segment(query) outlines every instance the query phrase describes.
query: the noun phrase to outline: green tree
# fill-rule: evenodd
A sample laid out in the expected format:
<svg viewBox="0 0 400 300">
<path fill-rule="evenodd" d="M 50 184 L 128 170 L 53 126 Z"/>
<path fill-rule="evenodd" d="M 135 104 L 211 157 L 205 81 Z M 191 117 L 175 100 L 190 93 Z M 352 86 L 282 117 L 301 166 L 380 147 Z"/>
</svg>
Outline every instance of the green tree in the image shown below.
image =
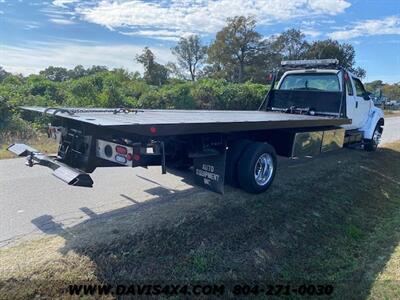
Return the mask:
<svg viewBox="0 0 400 300">
<path fill-rule="evenodd" d="M 311 59 L 327 59 L 334 58 L 338 59 L 341 66 L 349 70 L 362 79 L 366 74 L 365 70 L 359 67 L 355 67 L 355 52 L 354 48 L 351 44 L 345 43 L 340 44 L 337 40 L 327 39 L 328 40 L 315 41 L 312 43 L 305 56 L 306 58 Z"/>
<path fill-rule="evenodd" d="M 233 81 L 242 82 L 246 76 L 245 69 L 250 63 L 259 44 L 261 39 L 261 35 L 255 31 L 256 22 L 253 17 L 236 16 L 236 17 L 227 19 L 228 23 L 222 30 L 217 33 L 215 41 L 209 47 L 208 52 L 209 62 L 214 65 L 213 69 L 218 69 L 222 70 L 221 74 L 223 74 Z"/>
<path fill-rule="evenodd" d="M 47 100 L 45 101 L 50 104 L 54 103 L 61 104 L 64 102 L 65 98 L 64 91 L 61 87 L 59 82 L 55 82 L 49 79 L 43 77 L 39 75 L 33 74 L 26 78 L 26 85 L 28 89 L 30 95 L 44 97 L 42 98 Z"/>
<path fill-rule="evenodd" d="M 67 69 L 62 67 L 58 67 L 50 66 L 44 70 L 40 71 L 40 73 L 39 74 L 52 81 L 54 81 L 61 82 L 69 79 L 69 73 Z"/>
<path fill-rule="evenodd" d="M 276 68 L 280 66 L 280 61 L 282 60 L 282 56 L 278 53 L 274 51 L 272 45 L 274 41 L 273 39 L 266 39 L 261 41 L 254 54 L 250 62 L 250 66 L 248 68 L 248 74 L 247 79 L 253 82 L 258 83 L 266 83 L 267 74 Z"/>
<path fill-rule="evenodd" d="M 153 85 L 162 85 L 167 81 L 168 77 L 168 69 L 155 61 L 155 56 L 151 50 L 147 47 L 145 47 L 141 55 L 137 55 L 136 58 L 137 62 L 141 63 L 144 67 L 144 78 L 147 83 Z"/>
<path fill-rule="evenodd" d="M 9 75 L 11 74 L 9 73 L 0 66 L 0 82 L 1 82 Z"/>
<path fill-rule="evenodd" d="M 79 78 L 72 81 L 69 86 L 70 93 L 72 97 L 69 98 L 68 105 L 80 107 L 87 106 L 99 106 L 98 97 L 99 94 L 102 90 L 102 82 L 99 89 L 99 82 L 96 82 L 96 79 L 99 80 L 96 76 L 85 76 L 80 78 Z"/>
<path fill-rule="evenodd" d="M 371 92 L 374 92 L 382 88 L 384 85 L 382 80 L 377 80 L 367 83 L 364 84 L 366 89 Z"/>
<path fill-rule="evenodd" d="M 88 74 L 87 70 L 81 65 L 78 65 L 74 67 L 74 69 L 68 71 L 70 79 L 71 78 L 76 79 L 84 76 Z"/>
<path fill-rule="evenodd" d="M 386 84 L 382 87 L 382 91 L 385 96 L 389 99 L 396 100 L 400 100 L 400 83 L 396 83 L 394 84 Z"/>
<path fill-rule="evenodd" d="M 12 115 L 10 108 L 6 100 L 3 96 L 0 96 L 0 130 L 6 127 Z"/>
<path fill-rule="evenodd" d="M 191 81 L 195 81 L 198 73 L 196 73 L 203 63 L 206 57 L 207 47 L 202 45 L 200 39 L 198 35 L 192 35 L 186 38 L 184 37 L 181 38 L 176 46 L 171 49 L 173 54 L 176 56 L 178 63 L 179 68 L 177 70 L 184 74 L 189 73 Z"/>
<path fill-rule="evenodd" d="M 93 66 L 87 69 L 86 71 L 88 75 L 91 75 L 99 73 L 106 72 L 108 71 L 108 68 L 105 66 L 93 65 Z"/>
<path fill-rule="evenodd" d="M 303 59 L 308 51 L 309 47 L 310 47 L 308 43 L 305 39 L 305 35 L 299 30 L 294 29 L 290 29 L 285 31 L 279 35 L 272 38 L 271 47 L 273 52 L 279 55 L 276 57 L 280 60 L 290 60 Z"/>
</svg>

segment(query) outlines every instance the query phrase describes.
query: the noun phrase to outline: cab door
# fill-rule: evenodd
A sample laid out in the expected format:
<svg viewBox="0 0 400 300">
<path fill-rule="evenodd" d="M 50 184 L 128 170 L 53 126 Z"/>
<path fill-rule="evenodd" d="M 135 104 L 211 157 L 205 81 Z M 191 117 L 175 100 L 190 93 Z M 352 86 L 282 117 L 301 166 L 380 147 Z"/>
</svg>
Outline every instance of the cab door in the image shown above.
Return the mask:
<svg viewBox="0 0 400 300">
<path fill-rule="evenodd" d="M 372 103 L 372 101 L 364 87 L 360 79 L 352 77 L 355 89 L 356 95 L 356 105 L 358 106 L 357 115 L 358 122 L 357 123 L 357 128 L 359 128 L 363 127 L 368 120 L 369 111 L 370 111 Z"/>
<path fill-rule="evenodd" d="M 347 114 L 348 118 L 352 119 L 352 124 L 343 127 L 347 129 L 356 129 L 360 128 L 367 122 L 370 109 L 371 105 L 371 99 L 366 100 L 366 92 L 363 85 L 360 80 L 352 76 L 347 76 L 346 85 L 347 95 L 346 99 L 347 105 L 346 104 Z"/>
</svg>

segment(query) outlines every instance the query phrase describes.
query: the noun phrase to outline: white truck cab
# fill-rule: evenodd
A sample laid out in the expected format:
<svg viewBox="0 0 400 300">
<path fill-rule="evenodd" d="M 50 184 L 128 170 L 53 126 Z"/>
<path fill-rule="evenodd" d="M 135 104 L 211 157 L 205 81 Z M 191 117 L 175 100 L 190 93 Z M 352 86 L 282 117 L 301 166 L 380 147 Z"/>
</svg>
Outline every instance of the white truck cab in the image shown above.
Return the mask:
<svg viewBox="0 0 400 300">
<path fill-rule="evenodd" d="M 289 66 L 296 69 L 284 72 L 275 89 L 284 92 L 292 92 L 289 97 L 293 98 L 297 96 L 303 100 L 300 105 L 302 109 L 308 108 L 313 114 L 343 117 L 351 119 L 351 124 L 342 126 L 348 135 L 354 133 L 361 134 L 365 150 L 375 150 L 380 141 L 384 123 L 384 112 L 379 108 L 374 106 L 374 104 L 359 78 L 350 72 L 342 68 L 337 67 L 339 62 L 335 59 L 323 59 L 319 60 L 311 60 L 289 61 L 282 62 L 282 66 Z M 333 106 L 336 102 L 336 108 Z M 318 101 L 318 105 L 314 104 Z M 334 98 L 337 100 L 330 100 Z"/>
</svg>

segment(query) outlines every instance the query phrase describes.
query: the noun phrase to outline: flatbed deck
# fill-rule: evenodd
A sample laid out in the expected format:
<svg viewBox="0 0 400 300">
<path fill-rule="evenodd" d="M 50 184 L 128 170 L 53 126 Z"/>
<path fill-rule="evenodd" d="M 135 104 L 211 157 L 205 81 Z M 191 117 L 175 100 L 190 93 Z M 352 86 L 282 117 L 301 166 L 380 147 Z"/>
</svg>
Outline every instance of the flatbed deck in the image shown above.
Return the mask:
<svg viewBox="0 0 400 300">
<path fill-rule="evenodd" d="M 210 133 L 227 133 L 231 132 L 291 128 L 299 128 L 333 126 L 338 126 L 351 123 L 351 119 L 343 118 L 305 115 L 266 111 L 221 111 L 213 110 L 153 110 L 139 109 L 135 110 L 131 109 L 127 110 L 119 109 L 106 109 L 92 108 L 94 109 L 72 108 L 65 109 L 38 107 L 21 107 L 25 110 L 48 114 L 58 117 L 77 121 L 96 126 L 105 127 L 131 133 L 148 136 L 159 136 L 193 134 Z"/>
</svg>

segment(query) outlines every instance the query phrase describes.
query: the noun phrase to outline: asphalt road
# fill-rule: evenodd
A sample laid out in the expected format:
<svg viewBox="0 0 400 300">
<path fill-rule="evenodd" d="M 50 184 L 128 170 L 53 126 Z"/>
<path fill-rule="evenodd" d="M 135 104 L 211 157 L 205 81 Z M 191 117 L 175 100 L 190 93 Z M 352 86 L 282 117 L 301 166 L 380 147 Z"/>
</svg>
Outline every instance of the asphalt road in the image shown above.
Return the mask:
<svg viewBox="0 0 400 300">
<path fill-rule="evenodd" d="M 190 174 L 185 173 L 162 175 L 159 167 L 152 167 L 148 169 L 112 168 L 97 169 L 92 175 L 95 185 L 92 189 L 69 186 L 52 176 L 49 169 L 38 166 L 31 169 L 24 165 L 24 158 L 0 160 L 0 248 L 10 244 L 20 239 L 30 238 L 33 236 L 52 232 L 51 228 L 56 223 L 64 227 L 72 226 L 89 218 L 95 217 L 99 214 L 130 205 L 137 205 L 148 200 L 172 195 L 177 192 L 191 189 L 190 193 L 199 193 L 205 191 L 199 188 L 193 188 L 190 181 Z M 383 138 L 383 143 L 393 142 L 400 139 L 400 117 L 387 118 Z"/>
<path fill-rule="evenodd" d="M 382 139 L 382 143 L 388 143 L 393 142 L 397 140 L 400 140 L 400 117 L 390 117 L 385 119 L 385 123 L 383 135 Z"/>
</svg>

